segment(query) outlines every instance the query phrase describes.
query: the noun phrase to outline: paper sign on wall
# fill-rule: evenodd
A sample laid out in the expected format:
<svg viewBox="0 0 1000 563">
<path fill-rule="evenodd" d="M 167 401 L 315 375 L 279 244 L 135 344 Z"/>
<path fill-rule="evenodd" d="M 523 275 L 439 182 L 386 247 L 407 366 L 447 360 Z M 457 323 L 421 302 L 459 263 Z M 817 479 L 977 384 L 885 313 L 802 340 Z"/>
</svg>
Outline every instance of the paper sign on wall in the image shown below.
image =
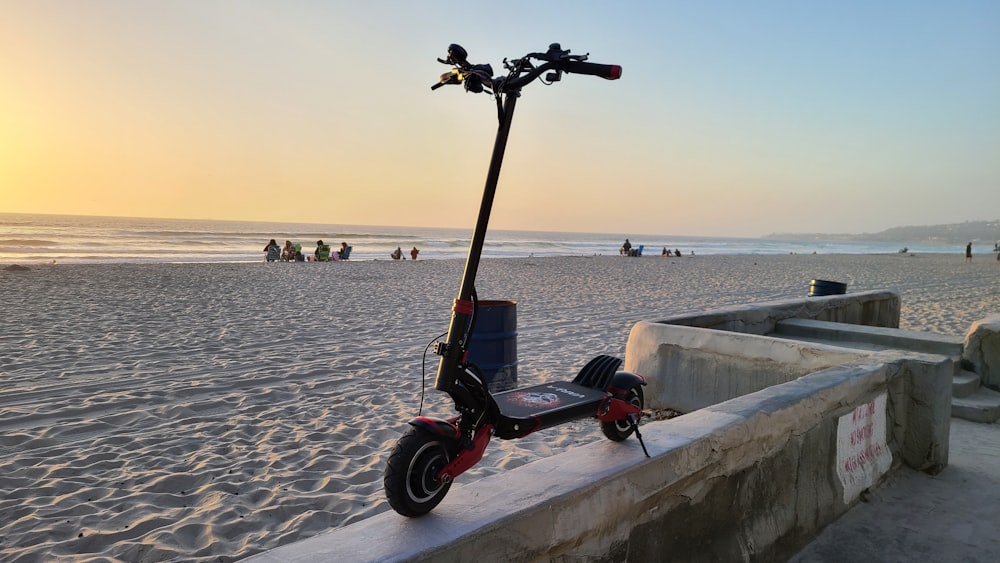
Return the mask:
<svg viewBox="0 0 1000 563">
<path fill-rule="evenodd" d="M 838 423 L 837 456 L 837 474 L 843 486 L 845 503 L 849 504 L 887 472 L 892 465 L 892 454 L 887 444 L 886 403 L 887 394 L 883 393 L 870 402 L 857 407 L 850 413 L 841 417 Z"/>
</svg>

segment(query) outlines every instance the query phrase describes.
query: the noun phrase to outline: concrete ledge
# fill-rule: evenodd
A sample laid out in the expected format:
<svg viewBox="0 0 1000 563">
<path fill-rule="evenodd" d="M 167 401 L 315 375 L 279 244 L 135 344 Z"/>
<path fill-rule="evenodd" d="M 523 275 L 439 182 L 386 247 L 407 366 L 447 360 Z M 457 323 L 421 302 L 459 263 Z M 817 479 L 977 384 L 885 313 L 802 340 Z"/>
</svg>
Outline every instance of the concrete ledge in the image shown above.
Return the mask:
<svg viewBox="0 0 1000 563">
<path fill-rule="evenodd" d="M 818 339 L 829 342 L 862 344 L 885 348 L 902 349 L 925 353 L 939 354 L 956 358 L 961 357 L 964 337 L 926 332 L 904 330 L 896 328 L 869 326 L 807 319 L 791 318 L 776 322 L 775 334 L 779 336 Z"/>
<path fill-rule="evenodd" d="M 788 382 L 804 375 L 836 365 L 848 363 L 866 357 L 867 353 L 848 349 L 711 329 L 639 321 L 630 332 L 626 352 L 625 370 L 645 375 L 649 384 L 645 390 L 646 406 L 653 409 L 670 409 L 686 413 L 775 385 Z"/>
<path fill-rule="evenodd" d="M 731 400 L 740 400 L 756 391 L 791 382 L 815 372 L 839 365 L 851 365 L 859 362 L 904 361 L 909 387 L 906 393 L 909 405 L 905 411 L 910 418 L 904 438 L 903 450 L 908 466 L 935 474 L 947 465 L 947 446 L 950 423 L 954 363 L 951 357 L 898 350 L 868 351 L 692 327 L 640 322 L 630 332 L 624 369 L 644 375 L 649 383 L 646 389 L 646 406 L 653 409 L 670 409 L 686 413 Z"/>
<path fill-rule="evenodd" d="M 793 317 L 898 327 L 899 297 L 887 291 L 776 302 L 635 326 L 625 357 L 652 381 L 649 403 L 675 401 L 670 378 L 688 377 L 687 402 L 707 406 L 674 419 L 643 424 L 642 431 L 652 458 L 645 459 L 635 438 L 622 443 L 597 442 L 467 484 L 458 483 L 434 512 L 417 520 L 390 512 L 247 559 L 255 562 L 382 561 L 562 561 L 766 561 L 785 560 L 859 500 L 865 489 L 876 485 L 902 463 L 933 474 L 947 465 L 953 361 L 943 356 L 899 351 L 864 351 L 763 337 L 782 320 Z M 683 375 L 692 365 L 701 376 Z M 704 329 L 722 328 L 745 334 Z"/>
<path fill-rule="evenodd" d="M 966 397 L 976 392 L 980 389 L 980 376 L 976 373 L 964 370 L 959 370 L 953 378 L 952 392 L 953 398 L 957 398 Z"/>
<path fill-rule="evenodd" d="M 992 423 L 1000 419 L 1000 393 L 991 389 L 983 387 L 973 393 L 966 396 L 952 399 L 952 415 L 958 417 L 975 422 L 986 423 Z"/>
<path fill-rule="evenodd" d="M 474 561 L 488 554 L 491 560 L 520 561 L 556 560 L 633 561 L 661 560 L 668 552 L 672 559 L 690 561 L 765 561 L 786 559 L 857 501 L 861 491 L 848 491 L 838 479 L 838 420 L 884 394 L 887 437 L 893 467 L 909 457 L 907 443 L 925 415 L 913 411 L 924 399 L 907 397 L 915 384 L 907 360 L 885 356 L 885 362 L 871 361 L 833 367 L 667 421 L 643 424 L 643 433 L 652 458 L 647 460 L 634 438 L 622 443 L 597 442 L 453 489 L 436 511 L 420 519 L 407 519 L 390 512 L 250 558 L 254 562 L 383 561 Z M 924 452 L 948 453 L 946 442 L 921 445 Z M 940 370 L 938 377 L 950 385 L 948 373 Z"/>
<path fill-rule="evenodd" d="M 693 314 L 668 317 L 656 322 L 761 335 L 773 334 L 777 322 L 789 318 L 804 318 L 862 325 L 895 328 L 899 326 L 900 310 L 900 297 L 891 291 L 868 291 L 841 295 L 813 297 L 757 303 Z"/>
</svg>

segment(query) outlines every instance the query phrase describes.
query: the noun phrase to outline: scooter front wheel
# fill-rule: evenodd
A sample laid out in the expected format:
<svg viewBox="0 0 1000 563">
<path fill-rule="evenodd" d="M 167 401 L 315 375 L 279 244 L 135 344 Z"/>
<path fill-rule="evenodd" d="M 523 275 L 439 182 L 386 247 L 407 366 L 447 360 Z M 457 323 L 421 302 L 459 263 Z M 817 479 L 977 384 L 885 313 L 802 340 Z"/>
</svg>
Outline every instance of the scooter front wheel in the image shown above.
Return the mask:
<svg viewBox="0 0 1000 563">
<path fill-rule="evenodd" d="M 450 488 L 450 483 L 438 479 L 437 475 L 449 462 L 454 456 L 456 445 L 448 443 L 445 438 L 417 427 L 413 426 L 400 438 L 388 459 L 384 477 L 384 487 L 390 506 L 399 514 L 409 517 L 417 517 L 428 513 L 440 503 Z"/>
<path fill-rule="evenodd" d="M 634 428 L 629 418 L 625 419 L 601 422 L 602 431 L 607 438 L 614 441 L 623 441 L 629 437 L 633 432 Z M 624 397 L 619 397 L 624 401 L 638 407 L 641 411 L 644 406 L 644 398 L 642 390 L 640 386 L 636 385 L 629 390 Z"/>
</svg>

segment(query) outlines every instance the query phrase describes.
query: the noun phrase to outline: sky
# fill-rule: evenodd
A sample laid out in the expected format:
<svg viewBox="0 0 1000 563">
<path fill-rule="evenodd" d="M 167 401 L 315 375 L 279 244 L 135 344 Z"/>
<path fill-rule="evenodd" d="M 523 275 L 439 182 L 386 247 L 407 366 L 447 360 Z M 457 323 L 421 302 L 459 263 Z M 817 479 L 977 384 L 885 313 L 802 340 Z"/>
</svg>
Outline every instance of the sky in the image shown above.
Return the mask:
<svg viewBox="0 0 1000 563">
<path fill-rule="evenodd" d="M 0 212 L 470 228 L 475 222 L 498 123 L 494 99 L 453 86 L 429 90 L 448 67 L 438 62 L 452 42 L 466 47 L 471 63 L 489 63 L 500 76 L 504 59 L 544 50 L 553 41 L 598 63 L 623 65 L 622 79 L 616 81 L 571 74 L 555 85 L 530 84 L 519 97 L 490 223 L 490 228 L 635 234 L 753 237 L 776 233 L 865 233 L 895 227 L 1000 219 L 1000 3 L 994 0 L 676 1 L 475 2 L 356 0 L 0 0 Z"/>
</svg>

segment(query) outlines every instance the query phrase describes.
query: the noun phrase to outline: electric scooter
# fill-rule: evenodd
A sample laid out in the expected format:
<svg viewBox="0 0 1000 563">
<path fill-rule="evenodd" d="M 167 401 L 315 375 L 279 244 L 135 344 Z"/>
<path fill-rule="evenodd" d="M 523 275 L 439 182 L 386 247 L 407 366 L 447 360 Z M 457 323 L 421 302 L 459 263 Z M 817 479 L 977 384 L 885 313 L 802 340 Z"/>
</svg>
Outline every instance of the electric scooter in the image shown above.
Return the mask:
<svg viewBox="0 0 1000 563">
<path fill-rule="evenodd" d="M 445 420 L 421 416 L 410 421 L 408 431 L 399 439 L 387 461 L 383 484 L 390 506 L 401 515 L 415 517 L 428 513 L 442 501 L 454 479 L 480 461 L 491 438 L 515 439 L 562 423 L 588 417 L 597 419 L 606 438 L 622 442 L 634 432 L 647 455 L 638 426 L 644 403 L 642 388 L 646 383 L 642 376 L 619 370 L 622 360 L 603 354 L 590 360 L 572 381 L 551 382 L 492 394 L 483 373 L 468 357 L 468 348 L 475 328 L 478 305 L 475 283 L 504 152 L 516 103 L 523 87 L 545 75 L 541 82 L 553 85 L 565 74 L 593 75 L 613 81 L 621 77 L 622 67 L 587 62 L 588 55 L 573 55 L 555 42 L 545 53 L 534 53 L 503 62 L 507 75 L 494 78 L 491 65 L 469 63 L 466 50 L 456 44 L 449 45 L 447 58 L 437 60 L 452 67 L 431 89 L 461 83 L 467 92 L 492 94 L 496 99 L 499 124 L 477 223 L 470 246 L 458 297 L 454 301 L 446 342 L 434 342 L 434 353 L 440 357 L 434 389 L 448 394 L 453 399 L 458 416 Z"/>
</svg>

